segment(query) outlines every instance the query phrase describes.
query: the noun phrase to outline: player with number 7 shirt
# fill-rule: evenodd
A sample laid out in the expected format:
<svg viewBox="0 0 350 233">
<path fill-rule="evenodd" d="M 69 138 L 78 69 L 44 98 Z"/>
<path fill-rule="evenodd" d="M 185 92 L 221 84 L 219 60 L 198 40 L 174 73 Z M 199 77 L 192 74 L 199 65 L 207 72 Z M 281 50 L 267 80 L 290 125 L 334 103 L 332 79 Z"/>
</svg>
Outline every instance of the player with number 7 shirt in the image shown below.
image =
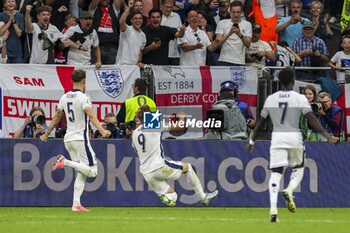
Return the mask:
<svg viewBox="0 0 350 233">
<path fill-rule="evenodd" d="M 246 148 L 248 152 L 252 152 L 254 143 L 259 133 L 262 129 L 267 118 L 270 117 L 273 125 L 273 130 L 271 140 L 269 169 L 272 170 L 269 182 L 270 204 L 270 222 L 278 222 L 278 215 L 277 206 L 278 194 L 280 183 L 283 173 L 284 167 L 293 167 L 288 187 L 282 191 L 283 196 L 286 201 L 288 210 L 293 213 L 297 210 L 293 198 L 293 192 L 301 182 L 304 172 L 305 147 L 304 148 L 302 135 L 299 124 L 302 113 L 312 127 L 326 137 L 329 142 L 335 145 L 339 142 L 339 138 L 333 138 L 322 126 L 313 113 L 310 105 L 305 95 L 300 94 L 293 90 L 295 75 L 294 69 L 287 67 L 279 73 L 278 78 L 281 86 L 281 90 L 267 97 L 261 112 L 261 116 L 258 122 Z"/>
<path fill-rule="evenodd" d="M 62 96 L 60 100 L 54 117 L 47 131 L 39 138 L 43 141 L 47 141 L 48 135 L 56 126 L 60 121 L 65 112 L 67 123 L 67 131 L 64 138 L 64 143 L 66 148 L 69 153 L 71 160 L 66 159 L 63 155 L 59 155 L 57 161 L 52 167 L 52 171 L 54 171 L 65 166 L 70 167 L 77 171 L 77 175 L 74 185 L 74 189 L 72 211 L 89 211 L 81 205 L 80 200 L 85 184 L 86 177 L 97 177 L 97 163 L 95 154 L 90 144 L 89 137 L 89 120 L 99 131 L 103 137 L 109 137 L 111 133 L 110 131 L 103 129 L 100 123 L 94 113 L 92 107 L 92 102 L 89 96 L 85 94 L 86 88 L 86 72 L 79 69 L 72 72 L 73 89 Z"/>
</svg>

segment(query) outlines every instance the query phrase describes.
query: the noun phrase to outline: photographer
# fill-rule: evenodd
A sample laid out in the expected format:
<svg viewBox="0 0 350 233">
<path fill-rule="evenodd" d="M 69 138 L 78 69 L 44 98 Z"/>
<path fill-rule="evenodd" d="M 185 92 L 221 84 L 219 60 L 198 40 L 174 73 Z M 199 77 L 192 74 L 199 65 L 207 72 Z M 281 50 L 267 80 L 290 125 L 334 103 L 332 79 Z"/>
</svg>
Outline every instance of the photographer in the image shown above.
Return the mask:
<svg viewBox="0 0 350 233">
<path fill-rule="evenodd" d="M 320 92 L 318 95 L 318 101 L 322 106 L 323 107 L 319 108 L 316 114 L 322 125 L 327 131 L 331 136 L 340 138 L 340 140 L 344 140 L 344 124 L 343 126 L 344 118 L 344 112 L 339 106 L 333 105 L 331 94 L 326 92 Z M 318 134 L 318 141 L 326 141 L 326 138 L 320 134 Z"/>
<path fill-rule="evenodd" d="M 116 116 L 112 113 L 107 113 L 105 116 L 104 122 L 102 125 L 102 126 L 105 130 L 109 130 L 111 133 L 112 134 L 108 137 L 113 139 L 118 138 L 123 138 L 122 134 L 121 134 L 119 129 L 117 126 L 117 120 Z M 103 138 L 103 137 L 99 131 L 100 130 L 96 130 L 94 136 L 94 138 Z"/>
<path fill-rule="evenodd" d="M 204 139 L 246 139 L 247 123 L 240 109 L 237 105 L 234 99 L 234 94 L 232 93 L 235 88 L 235 83 L 228 81 L 221 84 L 222 87 L 220 93 L 218 101 L 214 103 L 211 109 L 207 110 L 206 119 L 213 119 L 222 121 L 220 128 L 210 128 L 206 129 Z M 253 123 L 255 124 L 255 119 Z"/>
<path fill-rule="evenodd" d="M 48 127 L 46 124 L 46 119 L 45 114 L 42 108 L 38 106 L 31 109 L 29 116 L 27 116 L 23 125 L 17 130 L 13 136 L 13 138 L 38 138 L 43 134 L 44 134 Z M 55 133 L 54 129 L 50 134 L 49 137 L 54 137 Z"/>
</svg>

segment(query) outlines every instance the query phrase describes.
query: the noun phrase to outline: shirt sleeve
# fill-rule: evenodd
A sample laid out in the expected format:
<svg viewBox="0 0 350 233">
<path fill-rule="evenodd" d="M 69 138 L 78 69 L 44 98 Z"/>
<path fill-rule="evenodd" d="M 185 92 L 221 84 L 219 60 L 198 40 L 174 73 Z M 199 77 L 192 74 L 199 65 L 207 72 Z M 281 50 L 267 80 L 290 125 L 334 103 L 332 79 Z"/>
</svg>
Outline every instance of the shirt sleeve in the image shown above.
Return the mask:
<svg viewBox="0 0 350 233">
<path fill-rule="evenodd" d="M 92 108 L 92 102 L 90 96 L 86 95 L 85 96 L 85 97 L 82 102 L 82 107 L 84 110 L 88 108 Z"/>
<path fill-rule="evenodd" d="M 300 102 L 302 114 L 304 115 L 310 112 L 312 112 L 311 106 L 305 95 L 301 95 L 301 104 Z"/>
<path fill-rule="evenodd" d="M 57 110 L 64 112 L 63 104 L 64 104 L 63 101 L 64 103 L 64 99 L 63 96 L 62 96 L 57 107 Z"/>
</svg>

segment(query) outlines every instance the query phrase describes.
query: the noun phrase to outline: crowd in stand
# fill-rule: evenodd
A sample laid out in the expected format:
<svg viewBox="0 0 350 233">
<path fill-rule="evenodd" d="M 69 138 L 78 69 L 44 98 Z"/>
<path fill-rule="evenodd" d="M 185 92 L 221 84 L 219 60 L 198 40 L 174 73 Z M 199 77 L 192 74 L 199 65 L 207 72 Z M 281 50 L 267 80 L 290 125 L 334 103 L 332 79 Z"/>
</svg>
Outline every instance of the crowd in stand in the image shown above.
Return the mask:
<svg viewBox="0 0 350 233">
<path fill-rule="evenodd" d="M 338 70 L 336 79 L 340 83 L 345 83 L 345 76 L 342 68 L 348 64 L 348 52 L 339 53 L 332 58 L 335 51 L 330 52 L 327 42 L 329 38 L 341 41 L 339 37 L 335 39 L 329 23 L 339 22 L 343 1 L 277 0 L 164 0 L 46 0 L 3 0 L 0 4 L 0 30 L 2 53 L 0 63 L 64 64 L 75 65 L 94 64 L 98 68 L 106 64 L 137 65 L 142 68 L 144 64 L 163 65 L 190 65 L 252 66 L 261 68 L 267 64 L 290 65 L 309 67 L 330 66 Z M 298 80 L 314 80 L 318 77 L 329 76 L 329 72 L 308 70 L 298 72 Z M 302 12 L 308 13 L 309 17 L 302 17 Z M 349 34 L 349 25 L 343 34 Z M 289 61 L 285 61 L 285 56 L 290 57 Z M 259 78 L 263 73 L 259 72 Z"/>
<path fill-rule="evenodd" d="M 0 42 L 1 50 L 0 63 L 62 64 L 75 65 L 84 65 L 93 64 L 98 68 L 106 64 L 129 65 L 138 65 L 141 69 L 146 64 L 160 65 L 213 66 L 251 66 L 259 68 L 258 76 L 263 77 L 262 68 L 266 65 L 312 67 L 329 66 L 337 71 L 337 83 L 345 83 L 345 67 L 350 66 L 350 23 L 345 29 L 341 38 L 335 38 L 331 25 L 340 21 L 343 1 L 271 0 L 153 0 L 13 0 L 3 0 L 0 12 Z M 297 79 L 316 81 L 316 78 L 330 76 L 328 70 L 298 70 Z M 328 43 L 329 39 L 339 41 L 339 51 L 330 51 Z"/>
</svg>

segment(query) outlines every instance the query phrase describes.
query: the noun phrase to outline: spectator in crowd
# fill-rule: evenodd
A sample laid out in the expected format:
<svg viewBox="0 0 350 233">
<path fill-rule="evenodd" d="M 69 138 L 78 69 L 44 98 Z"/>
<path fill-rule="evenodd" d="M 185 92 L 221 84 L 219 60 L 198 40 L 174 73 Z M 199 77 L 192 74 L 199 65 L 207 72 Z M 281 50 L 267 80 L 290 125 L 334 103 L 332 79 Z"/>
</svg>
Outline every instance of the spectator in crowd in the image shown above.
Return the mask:
<svg viewBox="0 0 350 233">
<path fill-rule="evenodd" d="M 55 63 L 60 64 L 64 64 L 67 62 L 67 58 L 68 48 L 62 49 L 58 48 L 58 46 L 56 46 L 55 49 Z M 77 18 L 76 16 L 72 14 L 68 14 L 65 19 L 65 27 L 62 31 L 62 34 L 65 34 L 69 28 L 69 27 L 78 25 L 77 24 Z M 62 119 L 64 119 L 63 117 Z"/>
<path fill-rule="evenodd" d="M 81 12 L 79 19 L 79 24 L 75 26 L 70 27 L 67 31 L 64 36 L 65 40 L 68 40 L 69 44 L 69 51 L 67 57 L 67 64 L 71 65 L 78 64 L 83 65 L 87 65 L 91 64 L 91 47 L 95 48 L 96 61 L 95 66 L 98 70 L 101 66 L 101 55 L 98 36 L 96 31 L 92 25 L 94 15 L 87 11 L 83 11 L 85 12 Z"/>
<path fill-rule="evenodd" d="M 161 25 L 173 28 L 176 28 L 178 31 L 181 27 L 182 23 L 179 15 L 178 14 L 173 12 L 174 6 L 174 0 L 161 0 L 161 4 L 160 5 L 162 12 L 162 18 Z M 174 39 L 169 41 L 168 63 L 170 65 L 179 65 L 180 59 L 177 40 L 175 37 Z"/>
<path fill-rule="evenodd" d="M 210 23 L 214 30 L 215 31 L 219 21 L 226 19 L 231 19 L 231 15 L 229 10 L 230 6 L 230 0 L 219 0 L 218 3 L 219 10 L 217 12 L 211 11 L 208 16 L 209 18 L 209 22 L 207 23 Z M 213 0 L 216 1 L 218 0 Z"/>
<path fill-rule="evenodd" d="M 52 6 L 51 4 L 52 10 L 51 23 L 54 25 L 61 31 L 64 29 L 65 25 L 65 19 L 68 14 L 69 14 L 70 4 L 71 0 L 59 0 L 61 1 L 54 0 L 50 0 L 53 1 Z"/>
<path fill-rule="evenodd" d="M 276 27 L 275 31 L 280 34 L 279 35 L 279 41 L 285 41 L 290 45 L 292 45 L 294 40 L 302 36 L 302 25 L 303 25 L 305 21 L 309 21 L 309 19 L 303 17 L 302 18 L 300 14 L 302 10 L 302 2 L 299 0 L 291 0 L 291 7 L 292 15 L 290 16 L 285 17 L 281 19 Z"/>
<path fill-rule="evenodd" d="M 89 7 L 89 11 L 94 15 L 93 28 L 97 31 L 101 50 L 101 60 L 102 64 L 115 64 L 119 41 L 119 34 L 120 30 L 119 25 L 119 15 L 122 9 L 123 10 L 125 5 L 124 0 L 92 0 Z"/>
<path fill-rule="evenodd" d="M 322 106 L 318 111 L 316 115 L 317 115 L 322 125 L 327 131 L 331 136 L 341 138 L 341 140 L 344 140 L 344 111 L 338 106 L 334 104 L 334 106 L 332 101 L 331 94 L 327 92 L 320 92 L 318 95 L 318 102 L 322 104 Z M 318 133 L 318 140 L 321 141 L 326 141 L 326 138 L 322 135 Z"/>
<path fill-rule="evenodd" d="M 63 35 L 57 28 L 57 27 L 49 23 L 51 15 L 51 6 L 42 6 L 37 10 L 38 16 L 37 14 L 38 23 L 32 23 L 30 16 L 30 13 L 33 7 L 34 6 L 28 5 L 27 6 L 25 18 L 25 32 L 33 34 L 32 46 L 29 63 L 34 64 L 54 64 L 54 57 L 53 50 L 55 43 L 63 40 Z M 62 49 L 65 45 L 62 45 Z"/>
<path fill-rule="evenodd" d="M 337 80 L 338 83 L 342 84 L 346 82 L 345 77 L 345 70 L 342 68 L 349 68 L 350 66 L 350 35 L 346 35 L 341 38 L 341 46 L 343 49 L 343 51 L 339 51 L 333 56 L 329 62 L 329 66 L 337 70 L 336 74 Z"/>
<path fill-rule="evenodd" d="M 180 65 L 204 66 L 206 64 L 207 50 L 211 51 L 215 50 L 217 46 L 215 41 L 211 42 L 205 31 L 198 28 L 198 14 L 195 10 L 190 10 L 187 15 L 187 20 L 189 25 L 186 29 L 184 37 L 178 39 L 178 42 L 181 48 Z"/>
<path fill-rule="evenodd" d="M 110 134 L 109 138 L 114 138 L 112 139 L 118 138 L 123 138 L 122 134 L 121 134 L 119 129 L 117 126 L 118 124 L 116 116 L 112 113 L 107 113 L 105 116 L 104 123 L 102 124 L 102 128 L 111 132 L 111 136 Z M 96 130 L 94 136 L 94 138 L 103 138 L 102 134 L 98 131 L 100 130 Z"/>
<path fill-rule="evenodd" d="M 240 17 L 242 10 L 242 3 L 238 1 L 235 1 L 231 3 L 230 13 L 232 18 L 230 19 L 221 20 L 218 25 L 216 29 L 216 40 L 219 46 L 222 46 L 219 59 L 219 65 L 226 66 L 245 65 L 245 50 L 250 47 L 252 33 L 251 24 Z"/>
<path fill-rule="evenodd" d="M 147 40 L 146 45 L 143 51 L 143 58 L 142 62 L 145 64 L 162 65 L 166 65 L 170 63 L 168 63 L 169 41 L 174 39 L 183 37 L 186 28 L 183 24 L 178 32 L 176 28 L 173 28 L 165 26 L 161 26 L 162 14 L 160 9 L 153 8 L 149 13 L 150 25 L 143 29 Z"/>
<path fill-rule="evenodd" d="M 203 13 L 202 12 L 198 12 L 198 28 L 203 31 L 206 32 L 207 36 L 208 36 L 210 41 L 213 41 L 214 33 L 215 31 L 212 26 L 208 24 L 208 20 L 207 16 Z"/>
<path fill-rule="evenodd" d="M 144 8 L 143 1 L 141 0 L 135 0 L 134 3 L 126 20 L 126 24 L 128 25 L 132 25 L 130 18 L 130 14 L 131 15 L 133 11 L 138 11 L 142 13 L 143 8 Z M 141 28 L 142 29 L 148 25 L 149 25 L 148 18 L 144 15 L 142 14 L 142 18 L 143 20 Z"/>
<path fill-rule="evenodd" d="M 325 41 L 328 38 L 332 37 L 333 33 L 329 25 L 329 17 L 328 13 L 324 13 L 324 11 L 323 4 L 319 1 L 313 1 L 310 6 L 311 17 L 310 20 L 315 24 L 316 32 L 315 30 L 315 35 Z"/>
<path fill-rule="evenodd" d="M 295 40 L 292 47 L 293 51 L 297 53 L 302 58 L 302 62 L 298 66 L 305 67 L 318 67 L 322 66 L 329 61 L 329 55 L 328 48 L 323 40 L 315 36 L 314 37 L 315 30 L 315 26 L 313 22 L 308 21 L 303 23 L 303 36 Z M 300 70 L 296 72 L 299 80 L 315 80 L 319 77 L 324 76 L 324 72 L 316 70 Z"/>
<path fill-rule="evenodd" d="M 278 45 L 275 41 L 271 41 L 270 44 L 271 46 L 276 47 L 275 51 L 274 51 L 276 59 L 276 66 L 282 67 L 286 67 L 290 66 L 293 67 L 295 63 L 300 63 L 302 60 L 300 56 L 291 49 L 286 41 L 281 41 Z M 275 70 L 274 73 L 274 81 L 278 81 L 278 76 L 279 70 Z"/>
<path fill-rule="evenodd" d="M 122 105 L 117 115 L 118 127 L 121 123 L 133 121 L 134 119 L 137 111 L 141 105 L 145 104 L 149 105 L 152 111 L 156 111 L 156 105 L 154 101 L 150 98 L 146 96 L 147 84 L 145 79 L 139 78 L 137 79 L 136 79 L 133 85 L 133 89 L 134 97 L 131 98 L 126 100 L 125 101 Z"/>
<path fill-rule="evenodd" d="M 246 139 L 247 125 L 246 121 L 240 109 L 234 100 L 234 94 L 230 91 L 232 91 L 235 85 L 231 82 L 225 82 L 221 84 L 224 85 L 219 95 L 218 101 L 214 103 L 211 109 L 207 110 L 206 117 L 208 119 L 213 118 L 218 119 L 226 119 L 221 122 L 221 126 L 219 129 L 215 128 L 207 128 L 204 137 L 206 139 L 232 140 L 233 139 Z"/>
<path fill-rule="evenodd" d="M 188 10 L 190 6 L 190 0 L 175 0 L 175 3 L 173 11 L 179 15 L 181 19 L 182 23 L 184 23 L 186 19 L 186 13 Z"/>
<path fill-rule="evenodd" d="M 142 58 L 142 51 L 146 43 L 146 37 L 144 33 L 141 29 L 142 24 L 143 20 L 142 17 L 142 13 L 138 11 L 133 11 L 130 16 L 131 20 L 132 26 L 128 26 L 126 23 L 126 19 L 130 12 L 133 5 L 133 0 L 130 0 L 128 5 L 125 10 L 120 19 L 120 41 L 119 39 L 120 44 L 117 55 L 116 60 L 116 64 L 121 65 L 134 65 L 138 64 L 141 67 L 143 67 Z"/>
<path fill-rule="evenodd" d="M 44 111 L 41 107 L 37 106 L 32 108 L 29 114 L 26 118 L 22 126 L 14 133 L 13 138 L 38 138 L 43 134 L 44 134 L 48 127 L 46 124 L 46 119 Z M 55 130 L 49 134 L 49 137 L 55 137 Z"/>
<path fill-rule="evenodd" d="M 7 63 L 7 51 L 6 42 L 10 34 L 10 32 L 8 31 L 1 37 L 0 38 L 1 51 L 0 60 L 0 64 L 4 64 Z M 0 28 L 5 24 L 2 22 L 0 22 Z"/>
<path fill-rule="evenodd" d="M 317 133 L 314 132 L 316 131 L 313 131 L 311 126 L 308 123 L 306 118 L 302 115 L 300 121 L 300 126 L 304 140 L 307 141 L 318 141 L 317 137 Z M 314 113 L 318 111 L 319 110 L 314 108 L 320 106 L 320 104 L 316 104 L 317 100 L 316 88 L 312 85 L 306 85 L 303 90 L 303 94 L 305 95 L 309 102 Z"/>
<path fill-rule="evenodd" d="M 23 52 L 23 48 L 21 39 L 22 33 L 24 29 L 24 19 L 23 15 L 15 10 L 16 4 L 16 0 L 5 0 L 4 5 L 5 11 L 0 14 L 0 21 L 2 21 L 6 24 L 0 29 L 0 36 L 3 36 L 9 29 L 10 34 L 6 44 L 7 54 L 7 63 L 24 63 Z"/>
<path fill-rule="evenodd" d="M 246 58 L 245 56 L 247 66 L 252 66 L 258 68 L 258 76 L 259 78 L 263 76 L 262 68 L 265 66 L 265 60 L 266 58 L 271 61 L 276 61 L 276 58 L 274 53 L 271 48 L 271 47 L 267 42 L 260 40 L 259 40 L 262 29 L 260 25 L 256 23 L 254 23 L 252 27 L 252 37 L 250 46 L 246 51 Z"/>
<path fill-rule="evenodd" d="M 248 131 L 254 129 L 255 125 L 256 125 L 256 121 L 250 109 L 249 104 L 246 103 L 240 100 L 238 93 L 239 93 L 237 84 L 231 81 L 226 81 L 222 83 L 221 84 L 221 92 L 228 92 L 232 94 L 236 103 L 236 104 L 239 108 L 245 119 L 249 128 L 247 128 Z"/>
</svg>

